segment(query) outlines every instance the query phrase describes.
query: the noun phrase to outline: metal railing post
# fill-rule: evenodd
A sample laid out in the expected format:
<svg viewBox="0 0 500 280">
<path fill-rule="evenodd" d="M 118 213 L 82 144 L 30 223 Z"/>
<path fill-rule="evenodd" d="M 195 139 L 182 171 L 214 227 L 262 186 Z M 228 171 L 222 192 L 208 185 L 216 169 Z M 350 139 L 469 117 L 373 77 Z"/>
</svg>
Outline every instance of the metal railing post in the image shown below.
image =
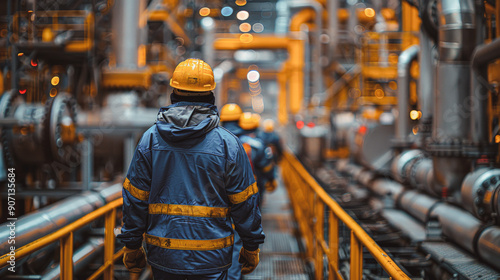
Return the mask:
<svg viewBox="0 0 500 280">
<path fill-rule="evenodd" d="M 337 276 L 338 270 L 338 262 L 339 258 L 338 256 L 339 242 L 338 223 L 338 219 L 330 209 L 329 214 L 329 222 L 328 220 L 329 228 L 329 246 L 330 250 L 329 263 L 329 280 L 339 279 L 338 274 Z"/>
<path fill-rule="evenodd" d="M 73 232 L 71 232 L 60 239 L 60 273 L 61 279 L 73 279 Z"/>
<path fill-rule="evenodd" d="M 105 265 L 109 263 L 109 265 L 104 272 L 104 280 L 113 280 L 114 265 L 113 256 L 115 247 L 114 230 L 116 219 L 116 208 L 113 208 L 112 210 L 106 213 L 105 218 L 105 237 L 104 242 L 104 263 Z"/>
<path fill-rule="evenodd" d="M 315 231 L 316 235 L 315 250 L 316 251 L 315 262 L 316 269 L 315 274 L 315 279 L 319 280 L 323 280 L 323 255 L 324 257 L 322 246 L 321 246 L 324 240 L 324 205 L 322 201 L 316 196 L 316 201 L 315 206 L 316 210 L 315 221 Z"/>
<path fill-rule="evenodd" d="M 361 243 L 356 236 L 354 232 L 354 231 L 351 230 L 350 262 L 350 279 L 353 280 L 361 280 L 362 278 L 363 272 L 362 274 L 363 266 L 363 248 Z"/>
</svg>

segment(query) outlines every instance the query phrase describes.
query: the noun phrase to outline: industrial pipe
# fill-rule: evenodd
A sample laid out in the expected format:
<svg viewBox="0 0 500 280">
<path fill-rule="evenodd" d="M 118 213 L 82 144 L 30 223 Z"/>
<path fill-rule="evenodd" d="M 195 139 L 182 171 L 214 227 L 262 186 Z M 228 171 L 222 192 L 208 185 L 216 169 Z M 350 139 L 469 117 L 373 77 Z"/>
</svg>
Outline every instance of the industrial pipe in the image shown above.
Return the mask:
<svg viewBox="0 0 500 280">
<path fill-rule="evenodd" d="M 88 269 L 89 264 L 97 257 L 102 256 L 102 252 L 104 247 L 104 238 L 92 238 L 76 250 L 73 256 L 74 274 L 80 274 L 83 270 Z M 55 280 L 60 279 L 60 266 L 59 264 L 45 272 L 42 276 L 41 280 Z"/>
<path fill-rule="evenodd" d="M 420 126 L 419 133 L 426 137 L 431 130 L 433 114 L 434 100 L 433 101 L 436 70 L 436 66 L 433 52 L 435 51 L 435 44 L 431 37 L 423 26 L 421 27 L 420 38 L 419 74 L 418 93 L 418 103 L 419 109 L 422 114 L 420 121 L 421 125 Z"/>
<path fill-rule="evenodd" d="M 409 143 L 408 136 L 411 132 L 409 114 L 410 85 L 411 78 L 410 69 L 412 62 L 418 58 L 419 50 L 419 45 L 412 45 L 400 54 L 398 62 L 398 115 L 396 127 L 396 140 L 398 145 L 407 146 Z"/>
<path fill-rule="evenodd" d="M 437 86 L 435 98 L 434 119 L 433 123 L 432 136 L 433 143 L 428 147 L 433 155 L 433 168 L 435 183 L 435 192 L 444 194 L 459 203 L 460 197 L 459 191 L 463 179 L 470 170 L 470 160 L 465 159 L 462 153 L 463 144 L 468 140 L 470 133 L 470 115 L 467 111 L 469 106 L 466 102 L 469 95 L 470 85 L 470 58 L 475 45 L 475 34 L 474 5 L 473 0 L 440 0 L 438 4 L 438 13 L 440 21 L 439 32 L 439 57 L 437 75 Z"/>
<path fill-rule="evenodd" d="M 234 65 L 232 61 L 230 60 L 225 60 L 216 67 L 215 67 L 213 71 L 214 73 L 214 79 L 216 83 L 215 94 L 215 104 L 218 108 L 222 108 L 223 103 L 222 102 L 222 98 L 223 94 L 228 94 L 222 92 L 223 90 L 223 84 L 224 78 L 226 75 L 234 70 Z"/>
<path fill-rule="evenodd" d="M 321 61 L 320 62 L 321 54 L 321 39 L 320 39 L 322 32 L 322 14 L 323 10 L 322 5 L 315 1 L 310 0 L 305 2 L 289 2 L 288 4 L 291 8 L 308 9 L 313 9 L 315 14 L 314 19 L 313 17 L 316 30 L 316 35 L 314 39 L 313 45 L 314 47 L 312 51 L 313 79 L 313 94 L 317 94 L 323 92 L 323 81 Z M 291 21 L 290 27 L 290 31 L 300 31 L 300 25 L 305 22 L 302 22 L 294 16 Z"/>
<path fill-rule="evenodd" d="M 89 213 L 111 201 L 118 199 L 121 195 L 122 188 L 121 184 L 115 184 L 110 186 L 105 186 L 91 191 L 76 195 L 70 197 L 55 203 L 19 218 L 16 222 L 16 247 L 19 248 L 75 221 Z M 6 222 L 0 226 L 0 240 L 7 240 L 10 234 L 10 230 Z M 10 245 L 7 242 L 0 243 L 0 255 L 8 254 Z"/>
<path fill-rule="evenodd" d="M 487 83 L 488 85 L 488 64 L 493 61 L 500 58 L 500 38 L 498 38 L 491 42 L 491 43 L 479 46 L 474 51 L 472 57 L 470 97 L 473 105 L 471 109 L 471 141 L 477 145 L 482 145 L 489 144 L 492 140 L 491 135 L 491 131 L 489 103 L 490 98 L 489 97 Z"/>
<path fill-rule="evenodd" d="M 329 41 L 329 48 L 328 52 L 329 56 L 329 63 L 332 63 L 334 61 L 335 53 L 337 47 L 338 41 L 338 34 L 339 30 L 338 21 L 338 14 L 337 12 L 339 8 L 339 0 L 329 0 L 326 4 L 328 12 L 328 21 L 329 29 L 328 27 Z"/>
<path fill-rule="evenodd" d="M 404 210 L 423 223 L 427 222 L 431 219 L 438 219 L 443 234 L 451 240 L 463 248 L 479 257 L 496 269 L 500 269 L 500 264 L 497 259 L 500 259 L 500 227 L 496 226 L 487 226 L 469 213 L 451 204 L 445 203 L 421 193 L 412 190 L 406 191 L 402 185 L 389 179 L 382 178 L 371 181 L 369 185 L 364 185 L 369 189 L 375 193 L 383 197 L 389 198 L 396 202 L 398 207 Z M 347 174 L 353 178 L 359 178 L 360 167 L 349 163 L 345 161 L 339 161 L 336 166 L 339 171 Z"/>
<path fill-rule="evenodd" d="M 112 10 L 112 26 L 114 33 L 112 43 L 117 68 L 122 68 L 134 70 L 139 68 L 138 61 L 138 50 L 142 40 L 141 35 L 141 30 L 145 25 L 146 17 L 142 16 L 141 13 L 145 12 L 145 0 L 122 0 L 120 1 L 116 1 Z"/>
</svg>

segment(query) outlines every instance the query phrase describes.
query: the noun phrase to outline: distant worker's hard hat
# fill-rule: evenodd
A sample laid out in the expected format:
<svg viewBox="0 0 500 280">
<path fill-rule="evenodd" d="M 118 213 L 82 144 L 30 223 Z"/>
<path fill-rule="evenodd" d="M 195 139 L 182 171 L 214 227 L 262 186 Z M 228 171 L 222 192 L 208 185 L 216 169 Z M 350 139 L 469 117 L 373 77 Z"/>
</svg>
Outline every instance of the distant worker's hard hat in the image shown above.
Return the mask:
<svg viewBox="0 0 500 280">
<path fill-rule="evenodd" d="M 271 119 L 266 119 L 265 121 L 264 119 L 263 126 L 264 132 L 265 132 L 269 133 L 274 131 L 274 121 Z"/>
<path fill-rule="evenodd" d="M 213 72 L 210 66 L 202 60 L 198 59 L 188 59 L 178 64 L 173 73 L 170 83 L 171 87 L 179 90 L 176 94 L 187 96 L 206 95 L 210 94 L 210 91 L 214 90 L 216 85 Z"/>
<path fill-rule="evenodd" d="M 254 113 L 248 112 L 244 112 L 241 116 L 239 120 L 239 126 L 244 130 L 253 130 L 258 128 L 260 123 L 260 115 Z"/>
<path fill-rule="evenodd" d="M 224 122 L 231 121 L 238 121 L 243 113 L 241 107 L 234 103 L 228 103 L 222 107 L 220 114 L 220 121 Z"/>
</svg>

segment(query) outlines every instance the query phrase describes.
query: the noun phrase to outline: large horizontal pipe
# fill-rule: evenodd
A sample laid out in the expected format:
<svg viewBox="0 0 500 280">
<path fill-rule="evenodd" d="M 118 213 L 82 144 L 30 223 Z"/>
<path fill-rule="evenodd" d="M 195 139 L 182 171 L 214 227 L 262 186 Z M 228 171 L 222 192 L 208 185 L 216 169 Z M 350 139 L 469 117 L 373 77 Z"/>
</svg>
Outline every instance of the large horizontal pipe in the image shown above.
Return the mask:
<svg viewBox="0 0 500 280">
<path fill-rule="evenodd" d="M 118 199 L 121 195 L 122 188 L 121 184 L 115 184 L 110 186 L 104 186 L 94 190 L 77 195 L 75 195 L 19 218 L 15 224 L 15 236 L 16 248 L 19 248 L 63 227 L 71 223 L 111 201 Z M 10 235 L 10 229 L 7 222 L 0 226 L 0 238 L 3 242 L 0 245 L 0 255 L 8 254 L 10 245 L 6 242 Z"/>
<path fill-rule="evenodd" d="M 421 193 L 411 190 L 407 190 L 401 184 L 389 179 L 377 179 L 370 182 L 370 184 L 365 186 L 378 195 L 394 200 L 396 205 L 423 223 L 425 223 L 430 219 L 436 219 L 439 221 L 443 234 L 451 240 L 471 253 L 475 254 L 496 269 L 500 269 L 500 234 L 500 227 L 496 226 L 485 227 L 481 221 L 468 212 L 451 204 L 445 203 Z M 338 170 L 351 176 L 359 174 L 361 168 L 346 161 L 340 161 L 337 165 Z M 369 172 L 365 170 L 361 173 Z"/>
</svg>

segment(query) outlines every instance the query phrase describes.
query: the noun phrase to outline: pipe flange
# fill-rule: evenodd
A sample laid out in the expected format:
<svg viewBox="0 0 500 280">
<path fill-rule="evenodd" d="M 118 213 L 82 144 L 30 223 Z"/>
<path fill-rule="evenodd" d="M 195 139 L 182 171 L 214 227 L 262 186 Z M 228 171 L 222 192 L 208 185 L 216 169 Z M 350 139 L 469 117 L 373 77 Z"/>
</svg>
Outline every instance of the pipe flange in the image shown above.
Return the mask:
<svg viewBox="0 0 500 280">
<path fill-rule="evenodd" d="M 461 190 L 461 195 L 464 208 L 482 220 L 489 221 L 498 216 L 499 207 L 498 194 L 500 187 L 500 169 L 480 168 L 470 174 L 464 179 Z"/>
</svg>

